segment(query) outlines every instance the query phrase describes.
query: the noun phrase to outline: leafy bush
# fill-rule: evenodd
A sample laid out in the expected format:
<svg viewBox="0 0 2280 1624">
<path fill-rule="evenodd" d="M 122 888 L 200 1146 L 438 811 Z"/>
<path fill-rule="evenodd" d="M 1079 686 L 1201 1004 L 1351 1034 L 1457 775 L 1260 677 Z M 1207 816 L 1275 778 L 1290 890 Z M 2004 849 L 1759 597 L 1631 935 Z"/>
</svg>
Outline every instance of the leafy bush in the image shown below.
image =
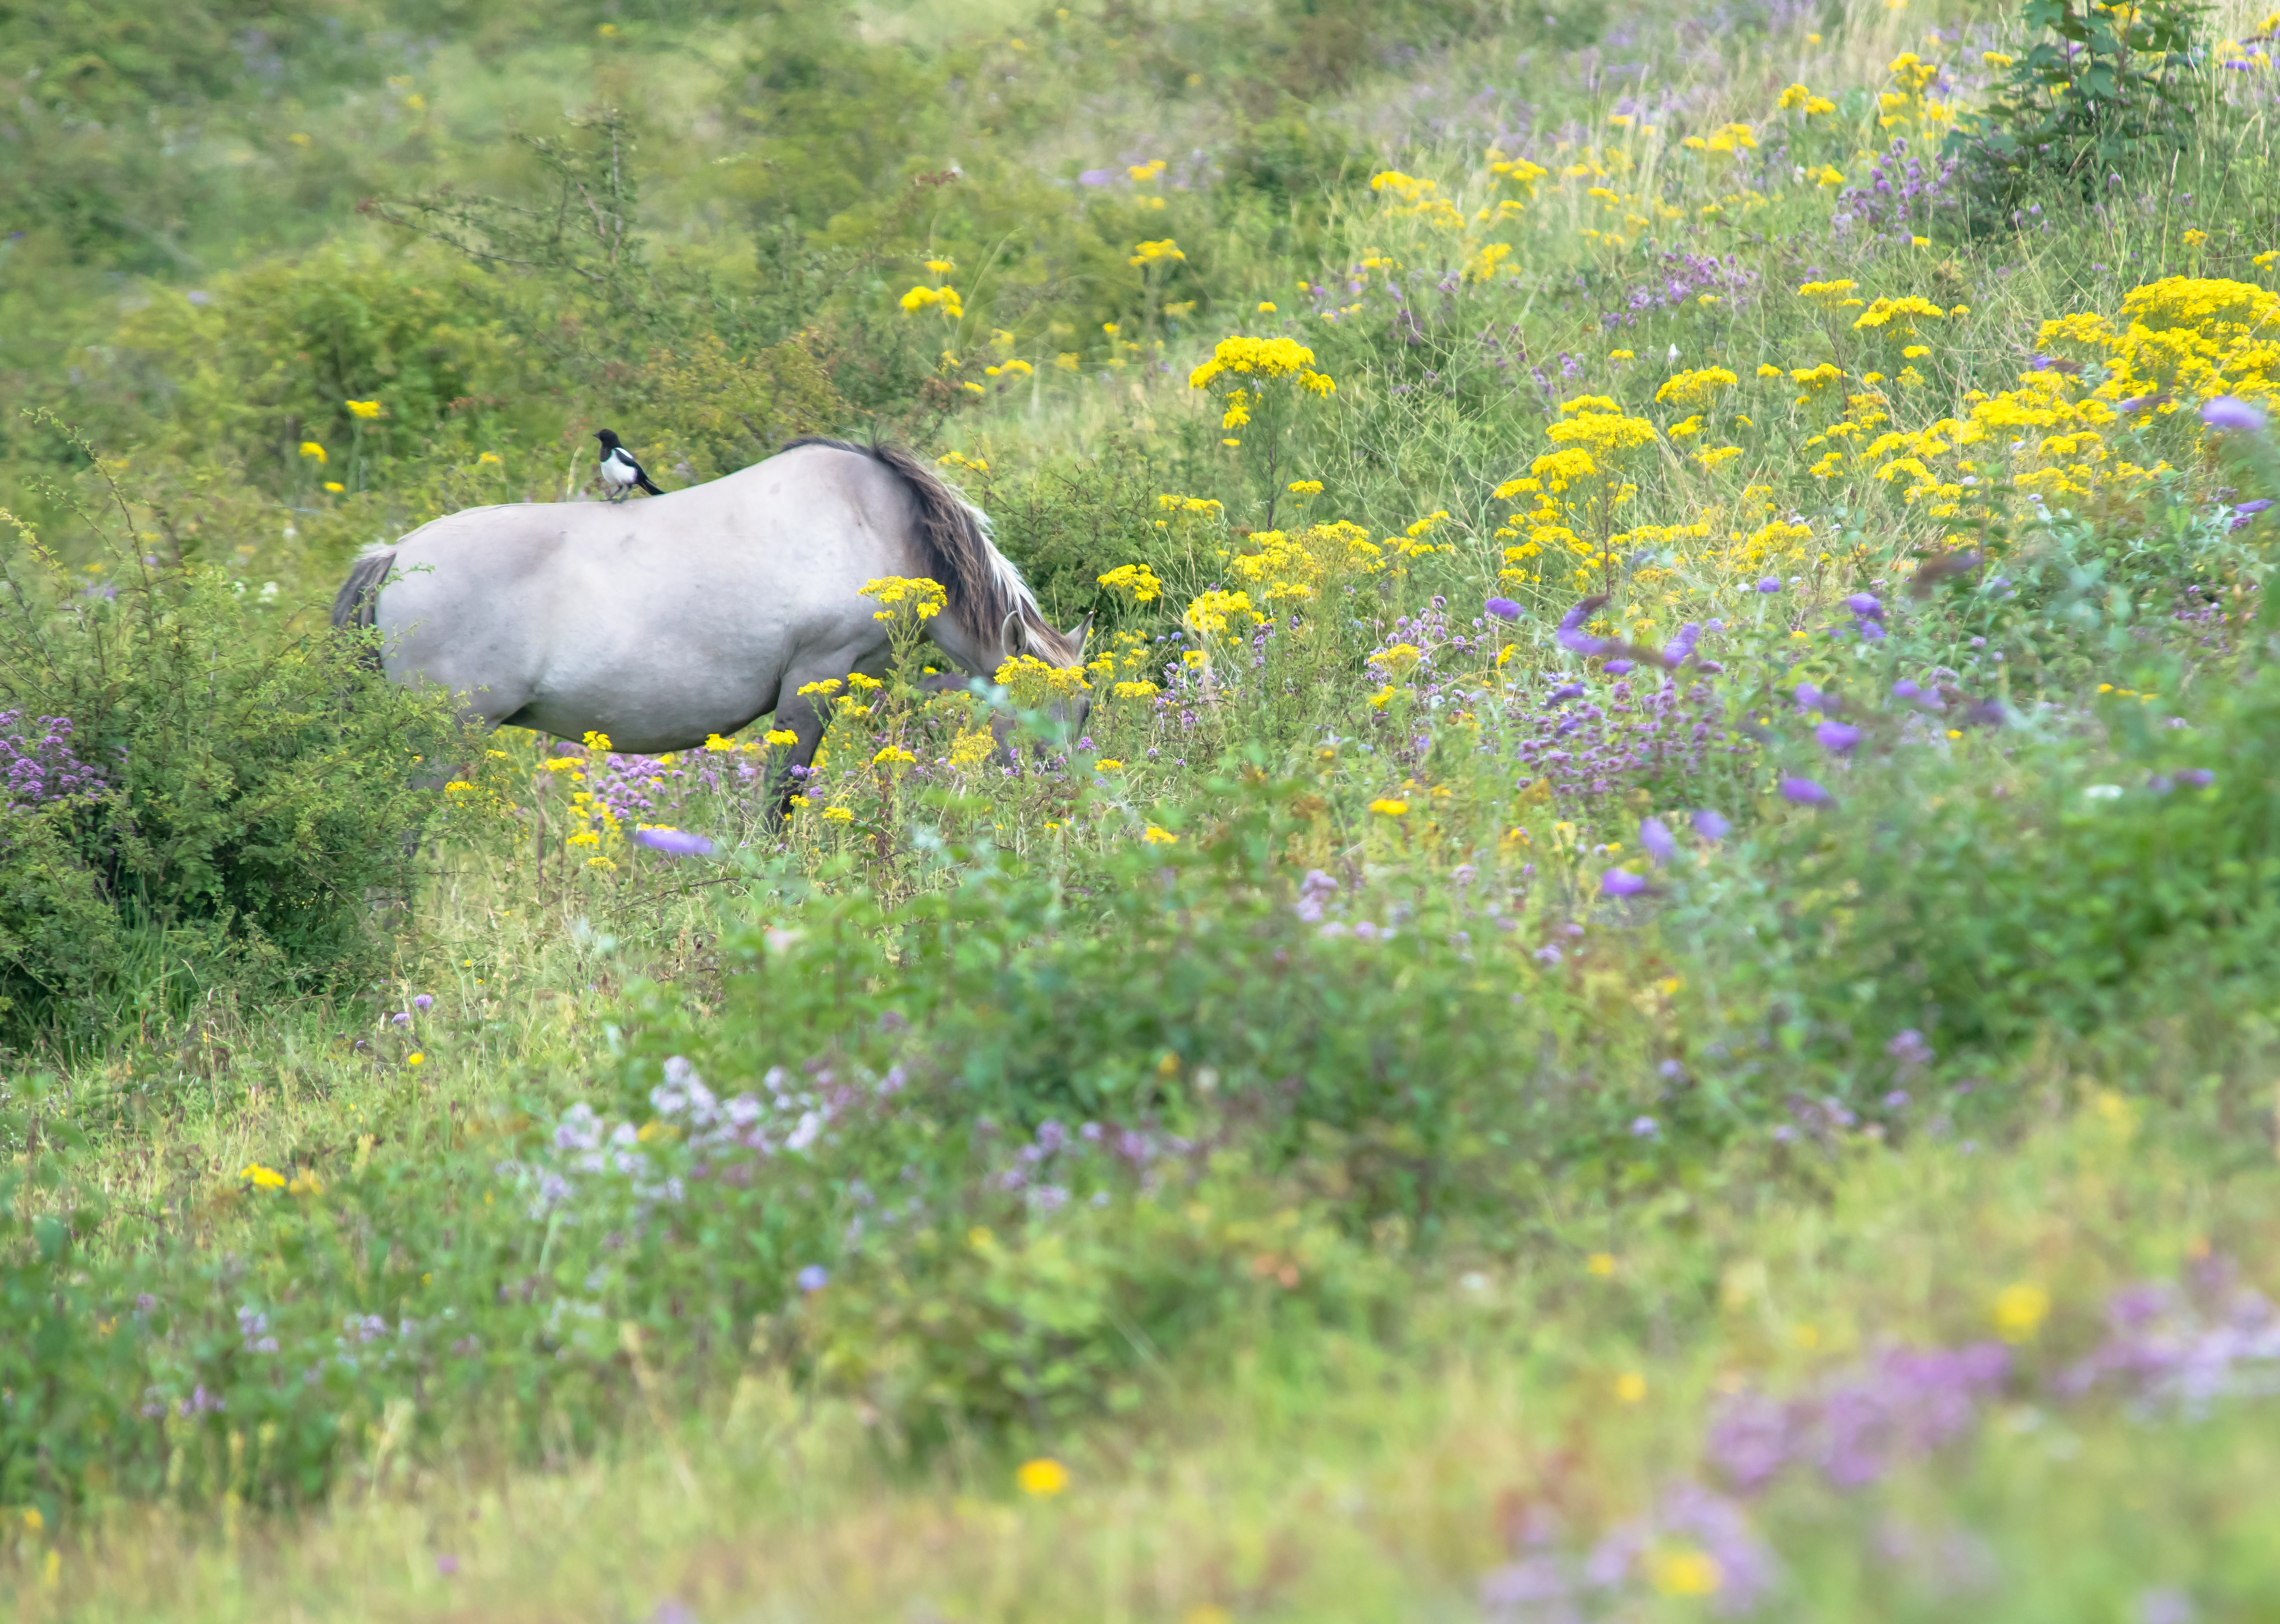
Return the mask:
<svg viewBox="0 0 2280 1624">
<path fill-rule="evenodd" d="M 365 892 L 404 881 L 408 838 L 435 804 L 435 791 L 413 786 L 422 761 L 447 760 L 458 734 L 445 698 L 394 689 L 361 661 L 363 650 L 321 629 L 277 636 L 261 606 L 217 569 L 119 546 L 89 585 L 58 569 L 28 529 L 18 527 L 3 558 L 10 589 L 0 615 L 0 701 L 11 709 L 11 829 L 0 858 L 0 1025 L 11 1043 L 99 1041 L 131 1004 L 185 976 L 194 985 L 244 975 L 272 989 L 312 987 L 366 974 L 381 947 Z"/>
<path fill-rule="evenodd" d="M 2157 726 L 2161 711 L 2134 693 L 2101 703 L 2092 715 L 2034 718 L 2027 733 L 1977 734 L 1948 754 L 1930 747 L 1937 728 L 1907 705 L 1843 712 L 1864 733 L 1861 763 L 1847 773 L 1813 768 L 1839 797 L 1836 807 L 1776 815 L 1752 839 L 1753 878 L 1730 874 L 1731 889 L 1691 895 L 1714 918 L 1697 921 L 1737 990 L 1749 985 L 1768 1030 L 1786 1028 L 1857 1079 L 1862 1097 L 1880 1094 L 1916 1047 L 1899 1035 L 1912 1031 L 1968 1071 L 2049 1031 L 2081 1035 L 2165 1009 L 2214 1009 L 2259 998 L 2280 958 L 2280 814 L 2270 756 L 2280 720 L 2280 683 L 2268 669 L 2215 698 L 2191 729 Z"/>
<path fill-rule="evenodd" d="M 2164 0 L 2120 10 L 2077 0 L 2026 0 L 2021 19 L 2040 36 L 2007 70 L 2003 84 L 1982 116 L 1952 137 L 1950 150 L 1968 158 L 1977 202 L 1996 211 L 1988 226 L 2008 225 L 2008 212 L 2050 181 L 2071 186 L 2088 200 L 2099 196 L 2110 173 L 2163 163 L 2190 147 L 2198 122 L 2203 64 L 2195 33 L 2207 9 L 2189 0 Z"/>
</svg>

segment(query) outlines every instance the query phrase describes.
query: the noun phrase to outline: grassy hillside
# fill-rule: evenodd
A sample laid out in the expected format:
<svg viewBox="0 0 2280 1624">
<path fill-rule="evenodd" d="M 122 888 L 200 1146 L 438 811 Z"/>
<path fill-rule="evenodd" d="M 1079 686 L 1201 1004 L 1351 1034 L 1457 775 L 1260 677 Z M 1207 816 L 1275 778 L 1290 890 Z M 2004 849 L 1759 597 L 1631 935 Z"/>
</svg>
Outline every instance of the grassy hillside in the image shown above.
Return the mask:
<svg viewBox="0 0 2280 1624">
<path fill-rule="evenodd" d="M 1 18 L 0 374 L 23 411 L 1 426 L 0 1005 L 0 1592 L 17 1618 L 953 1619 L 2253 1619 L 2275 1592 L 2275 969 L 2280 969 L 2280 681 L 2265 587 L 2280 470 L 2275 18 L 2246 11 L 1497 4 L 555 9 L 483 4 Z M 590 434 L 611 426 L 671 489 L 736 471 L 810 431 L 905 439 L 981 504 L 1058 624 L 1095 619 L 1081 667 L 1010 662 L 970 693 L 934 692 L 915 638 L 884 683 L 849 683 L 790 815 L 771 821 L 772 727 L 666 758 L 511 731 L 480 738 L 359 666 L 323 614 L 356 549 L 480 502 L 592 500 Z M 676 858 L 634 838 L 662 827 L 711 845 Z"/>
</svg>

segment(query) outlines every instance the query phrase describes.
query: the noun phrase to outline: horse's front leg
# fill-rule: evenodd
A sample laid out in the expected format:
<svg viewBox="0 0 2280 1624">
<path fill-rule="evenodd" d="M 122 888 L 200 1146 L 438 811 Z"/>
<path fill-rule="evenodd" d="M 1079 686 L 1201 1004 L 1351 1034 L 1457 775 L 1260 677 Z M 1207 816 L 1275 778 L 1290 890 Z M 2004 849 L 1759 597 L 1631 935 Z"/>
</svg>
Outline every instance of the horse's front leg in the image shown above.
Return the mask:
<svg viewBox="0 0 2280 1624">
<path fill-rule="evenodd" d="M 797 694 L 797 689 L 821 677 L 787 677 L 784 686 L 793 692 L 778 704 L 774 718 L 774 728 L 795 733 L 797 741 L 773 768 L 766 788 L 767 819 L 770 828 L 777 827 L 789 810 L 791 797 L 799 792 L 828 725 L 828 719 L 813 699 Z"/>
</svg>

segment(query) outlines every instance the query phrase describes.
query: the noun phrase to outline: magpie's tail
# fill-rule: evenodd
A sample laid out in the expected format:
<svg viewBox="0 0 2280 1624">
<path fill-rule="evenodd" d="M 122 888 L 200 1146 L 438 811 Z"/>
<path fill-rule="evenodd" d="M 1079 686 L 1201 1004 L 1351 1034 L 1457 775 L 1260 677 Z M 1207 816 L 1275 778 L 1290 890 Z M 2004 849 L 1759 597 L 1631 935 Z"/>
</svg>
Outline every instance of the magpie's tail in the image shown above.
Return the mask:
<svg viewBox="0 0 2280 1624">
<path fill-rule="evenodd" d="M 661 489 L 655 485 L 645 472 L 637 472 L 636 483 L 639 489 L 651 495 L 663 495 Z"/>
</svg>

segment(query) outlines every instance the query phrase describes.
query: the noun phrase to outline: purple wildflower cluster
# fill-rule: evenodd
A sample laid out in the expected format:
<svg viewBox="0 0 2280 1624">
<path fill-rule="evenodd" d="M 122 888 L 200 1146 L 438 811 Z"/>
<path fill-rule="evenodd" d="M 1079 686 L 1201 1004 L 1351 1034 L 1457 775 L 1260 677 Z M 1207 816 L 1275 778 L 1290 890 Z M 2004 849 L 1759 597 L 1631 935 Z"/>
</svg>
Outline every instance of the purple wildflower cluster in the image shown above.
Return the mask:
<svg viewBox="0 0 2280 1624">
<path fill-rule="evenodd" d="M 586 788 L 621 823 L 630 824 L 677 816 L 693 797 L 732 788 L 756 789 L 764 784 L 765 770 L 756 758 L 741 751 L 724 753 L 692 750 L 668 759 L 645 755 L 613 753 L 588 763 Z M 582 747 L 566 743 L 558 747 L 558 754 L 577 754 Z"/>
<path fill-rule="evenodd" d="M 2061 1397 L 2084 1397 L 2099 1390 L 2117 1390 L 2136 1408 L 2148 1413 L 2174 1412 L 2199 1419 L 2219 1399 L 2280 1395 L 2280 1312 L 2261 1292 L 2233 1285 L 2233 1270 L 2228 1260 L 2212 1257 L 2199 1262 L 2188 1283 L 2149 1282 L 2127 1287 L 2112 1297 L 2107 1309 L 2107 1337 L 2095 1351 L 2061 1374 L 2054 1386 Z"/>
<path fill-rule="evenodd" d="M 1900 1464 L 1929 1455 L 1967 1432 L 1984 1403 L 2000 1391 L 2011 1374 L 2010 1351 L 2000 1343 L 1980 1343 L 1953 1350 L 1892 1350 L 1830 1378 L 1814 1393 L 1784 1402 L 1762 1394 L 1740 1394 L 1726 1401 L 1714 1417 L 1705 1449 L 1711 1462 L 1738 1491 L 1755 1494 L 1792 1466 L 1815 1471 L 1837 1489 L 1853 1490 L 1877 1482 Z"/>
<path fill-rule="evenodd" d="M 1928 170 L 1922 159 L 1910 155 L 1908 142 L 1898 139 L 1876 160 L 1864 184 L 1842 189 L 1831 221 L 1831 232 L 1839 237 L 1857 227 L 1905 242 L 1925 228 L 1935 213 L 1953 204 L 1960 173 L 1960 160 L 1950 158 Z"/>
<path fill-rule="evenodd" d="M 73 747 L 73 724 L 67 716 L 39 717 L 35 727 L 23 727 L 24 713 L 13 710 L 0 712 L 0 794 L 12 806 L 27 807 L 97 795 L 108 787 L 102 774 L 79 758 Z"/>
<path fill-rule="evenodd" d="M 1185 1156 L 1195 1149 L 1192 1142 L 1176 1135 L 1164 1135 L 1145 1128 L 1108 1128 L 1090 1120 L 1073 1132 L 1057 1120 L 1049 1119 L 1037 1126 L 1031 1140 L 1014 1153 L 1012 1164 L 995 1175 L 999 1190 L 1023 1197 L 1033 1216 L 1050 1216 L 1068 1204 L 1078 1171 L 1095 1157 L 1105 1157 L 1148 1180 L 1152 1166 L 1167 1155 Z M 1094 1205 L 1105 1205 L 1109 1197 L 1105 1190 L 1093 1196 Z"/>
<path fill-rule="evenodd" d="M 1547 1512 L 1531 1515 L 1515 1531 L 1516 1559 L 1481 1580 L 1482 1607 L 1492 1624 L 1580 1624 L 1587 1617 L 1605 1615 L 1658 1584 L 1657 1561 L 1668 1562 L 1675 1550 L 1690 1553 L 1697 1582 L 1709 1585 L 1714 1610 L 1724 1616 L 1747 1615 L 1771 1595 L 1780 1579 L 1780 1567 L 1769 1546 L 1752 1528 L 1744 1506 L 1698 1484 L 1681 1481 L 1665 1487 L 1649 1514 L 1621 1522 L 1581 1555 L 1560 1546 L 1559 1523 Z"/>
<path fill-rule="evenodd" d="M 1698 774 L 1714 753 L 1739 754 L 1750 749 L 1748 743 L 1724 732 L 1722 711 L 1709 683 L 1696 681 L 1682 690 L 1671 679 L 1652 685 L 1624 677 L 1613 685 L 1604 704 L 1591 697 L 1584 684 L 1574 681 L 1554 685 L 1546 692 L 1530 728 L 1517 744 L 1517 756 L 1526 773 L 1517 786 L 1527 790 L 1540 778 L 1560 798 L 1597 797 L 1625 789 L 1638 780 L 1665 774 Z M 1506 713 L 1515 723 L 1528 720 L 1517 704 Z"/>
<path fill-rule="evenodd" d="M 1673 252 L 1662 255 L 1650 280 L 1632 288 L 1622 307 L 1600 313 L 1601 327 L 1609 330 L 1635 325 L 1640 318 L 1663 310 L 1695 304 L 1703 294 L 1715 295 L 1729 307 L 1745 303 L 1760 278 L 1735 257 Z"/>
</svg>

